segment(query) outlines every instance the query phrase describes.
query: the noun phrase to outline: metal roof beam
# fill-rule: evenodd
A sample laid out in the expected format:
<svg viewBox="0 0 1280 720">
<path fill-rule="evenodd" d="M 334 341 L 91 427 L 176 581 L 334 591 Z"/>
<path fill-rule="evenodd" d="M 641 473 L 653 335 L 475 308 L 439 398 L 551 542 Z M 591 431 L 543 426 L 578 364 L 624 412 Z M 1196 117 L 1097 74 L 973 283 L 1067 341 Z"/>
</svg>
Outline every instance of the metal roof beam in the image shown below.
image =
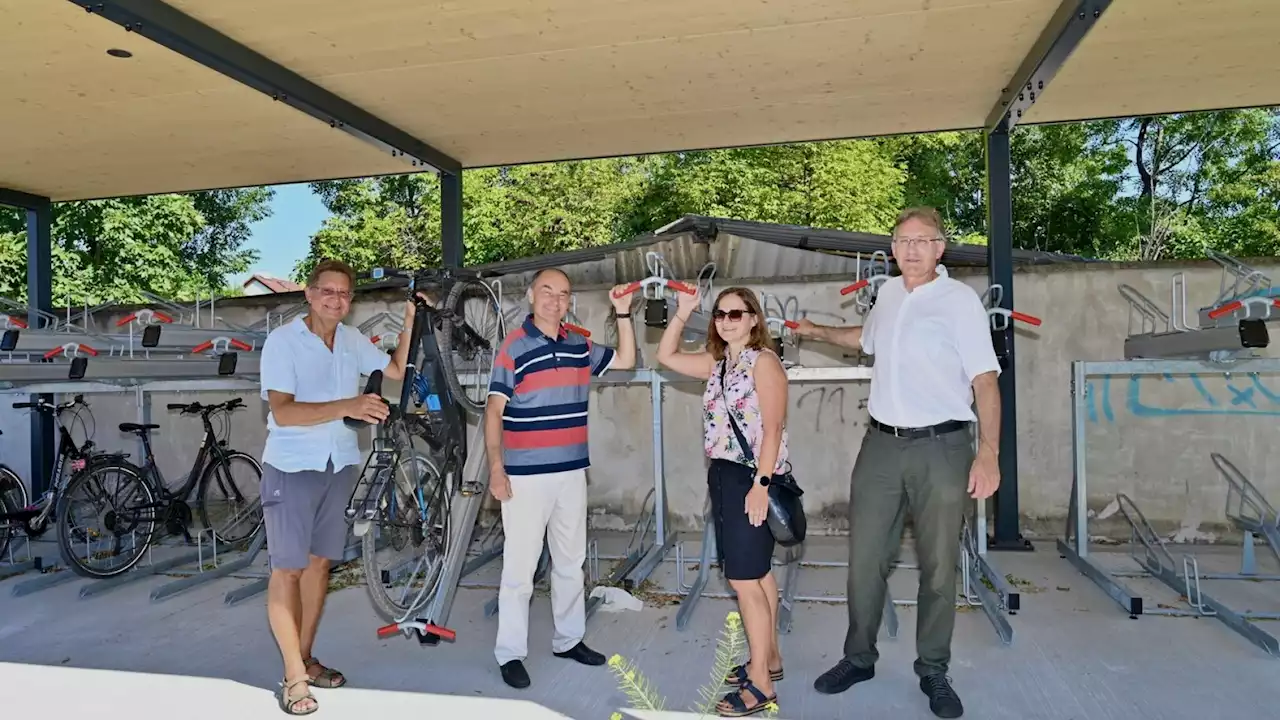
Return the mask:
<svg viewBox="0 0 1280 720">
<path fill-rule="evenodd" d="M 985 124 L 986 132 L 992 132 L 1002 125 L 1011 130 L 1040 96 L 1058 71 L 1111 4 L 1113 0 L 1064 0 L 1059 7 L 1007 85 L 1002 89 L 999 100 L 988 115 Z"/>
<path fill-rule="evenodd" d="M 36 211 L 44 208 L 50 204 L 50 198 L 30 194 L 20 191 L 0 187 L 0 204 L 30 211 Z"/>
<path fill-rule="evenodd" d="M 127 31 L 137 33 L 173 51 L 349 134 L 403 159 L 411 167 L 457 175 L 462 169 L 459 161 L 239 43 L 227 36 L 158 0 L 70 0 L 87 12 L 97 14 L 121 26 Z"/>
</svg>

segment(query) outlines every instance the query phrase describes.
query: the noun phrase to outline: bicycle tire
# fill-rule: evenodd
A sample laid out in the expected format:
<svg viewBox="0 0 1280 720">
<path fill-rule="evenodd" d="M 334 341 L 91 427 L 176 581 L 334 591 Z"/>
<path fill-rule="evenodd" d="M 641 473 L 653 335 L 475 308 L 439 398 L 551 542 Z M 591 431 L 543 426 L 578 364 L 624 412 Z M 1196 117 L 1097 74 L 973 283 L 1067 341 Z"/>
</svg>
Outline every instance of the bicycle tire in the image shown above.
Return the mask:
<svg viewBox="0 0 1280 720">
<path fill-rule="evenodd" d="M 14 471 L 5 465 L 0 465 L 0 515 L 16 513 L 28 506 L 27 492 L 24 484 Z M 14 520 L 0 520 L 0 562 L 4 562 L 11 540 L 16 537 L 21 523 Z"/>
<path fill-rule="evenodd" d="M 488 338 L 492 343 L 490 363 L 490 369 L 505 336 L 501 304 L 490 286 L 478 280 L 463 280 L 455 283 L 451 288 L 445 303 L 446 312 L 442 315 L 442 330 L 436 337 L 439 348 L 443 373 L 450 393 L 469 414 L 477 417 L 483 415 L 488 395 L 488 386 L 481 388 L 481 400 L 477 402 L 469 397 L 459 377 L 452 353 L 454 332 L 457 328 L 453 318 L 458 318 L 465 324 L 464 304 L 469 297 L 477 294 L 491 303 L 496 319 L 497 338 Z"/>
<path fill-rule="evenodd" d="M 235 544 L 245 541 L 254 536 L 264 524 L 260 494 L 257 501 L 252 524 L 248 532 L 243 534 L 225 534 L 211 525 L 208 513 L 208 495 L 210 488 L 214 486 L 215 472 L 220 466 L 228 466 L 228 474 L 234 482 L 234 475 L 230 471 L 230 462 L 234 460 L 246 460 L 254 470 L 260 487 L 262 472 L 261 464 L 249 454 L 233 450 L 225 452 L 224 458 L 208 465 L 203 472 L 197 497 L 197 511 L 203 527 L 207 529 L 212 528 L 217 541 L 228 544 Z"/>
<path fill-rule="evenodd" d="M 155 492 L 139 468 L 130 463 L 121 461 L 100 464 L 74 475 L 67 484 L 57 510 L 57 534 L 60 553 L 64 561 L 76 574 L 93 579 L 103 579 L 118 576 L 130 570 L 140 562 L 155 536 L 157 508 L 153 507 L 156 503 Z M 146 525 L 142 543 L 137 543 L 124 565 L 108 571 L 102 571 L 87 566 L 75 554 L 76 545 L 70 536 L 71 528 L 70 512 L 76 492 L 91 479 L 107 471 L 113 471 L 131 477 L 144 496 L 143 501 L 148 508 L 141 512 L 151 516 L 143 521 Z"/>
<path fill-rule="evenodd" d="M 424 495 L 431 491 L 431 497 L 426 499 L 429 507 L 434 507 L 444 524 L 442 535 L 445 541 L 438 553 L 440 558 L 430 579 L 424 581 L 425 588 L 413 591 L 412 596 L 416 602 L 400 603 L 391 598 L 387 587 L 383 585 L 377 562 L 378 543 L 381 527 L 370 528 L 362 537 L 362 563 L 368 592 L 375 611 L 385 622 L 396 622 L 426 605 L 433 596 L 443 575 L 443 565 L 449 551 L 451 527 L 451 494 L 445 486 L 445 481 L 436 464 L 429 455 L 409 448 L 398 465 L 408 462 L 420 462 L 426 472 L 415 475 L 412 483 L 415 488 L 425 486 L 424 477 L 434 477 L 437 490 L 423 489 Z M 387 492 L 395 492 L 398 488 L 400 478 L 395 478 Z M 381 503 L 380 514 L 385 513 L 385 499 Z M 426 553 L 427 545 L 424 539 L 421 547 Z"/>
</svg>

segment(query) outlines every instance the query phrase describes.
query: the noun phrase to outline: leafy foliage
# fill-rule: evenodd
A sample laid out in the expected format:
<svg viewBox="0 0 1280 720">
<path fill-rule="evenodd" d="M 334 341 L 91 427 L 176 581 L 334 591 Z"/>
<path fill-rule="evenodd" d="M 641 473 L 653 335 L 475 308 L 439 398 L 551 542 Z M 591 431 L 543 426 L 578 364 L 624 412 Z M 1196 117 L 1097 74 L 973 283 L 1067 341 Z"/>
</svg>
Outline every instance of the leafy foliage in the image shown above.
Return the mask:
<svg viewBox="0 0 1280 720">
<path fill-rule="evenodd" d="M 274 191 L 267 187 L 176 195 L 166 195 L 61 203 L 53 205 L 52 232 L 53 297 L 55 305 L 93 305 L 105 302 L 140 302 L 144 291 L 174 299 L 187 299 L 212 291 L 223 294 L 229 275 L 246 271 L 257 258 L 256 252 L 242 248 L 249 236 L 251 224 L 269 215 L 268 203 Z M 0 212 L 0 295 L 21 300 L 26 299 L 26 247 L 25 220 L 20 212 Z"/>
</svg>

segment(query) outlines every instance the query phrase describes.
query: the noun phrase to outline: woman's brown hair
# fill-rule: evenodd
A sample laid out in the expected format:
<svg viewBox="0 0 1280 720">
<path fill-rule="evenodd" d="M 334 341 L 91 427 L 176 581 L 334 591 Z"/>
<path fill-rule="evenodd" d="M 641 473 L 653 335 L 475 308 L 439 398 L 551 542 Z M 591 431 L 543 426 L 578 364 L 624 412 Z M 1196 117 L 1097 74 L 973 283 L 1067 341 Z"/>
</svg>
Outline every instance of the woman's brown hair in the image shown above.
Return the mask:
<svg viewBox="0 0 1280 720">
<path fill-rule="evenodd" d="M 759 350 L 773 347 L 768 331 L 763 310 L 755 294 L 751 289 L 742 287 L 730 287 L 720 292 L 713 305 L 713 311 L 719 308 L 720 300 L 729 295 L 735 295 L 740 298 L 757 321 L 746 343 L 746 347 Z M 708 328 L 706 350 L 718 361 L 724 358 L 727 344 L 719 335 L 713 316 Z M 743 323 L 748 320 L 744 316 Z"/>
</svg>

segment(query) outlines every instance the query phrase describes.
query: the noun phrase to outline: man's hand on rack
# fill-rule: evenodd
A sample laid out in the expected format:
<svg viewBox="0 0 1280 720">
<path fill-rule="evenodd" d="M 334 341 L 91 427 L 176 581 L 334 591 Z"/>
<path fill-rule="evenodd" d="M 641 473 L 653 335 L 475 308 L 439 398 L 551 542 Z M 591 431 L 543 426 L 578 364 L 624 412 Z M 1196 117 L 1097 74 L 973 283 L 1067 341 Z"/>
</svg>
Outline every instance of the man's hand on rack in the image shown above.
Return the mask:
<svg viewBox="0 0 1280 720">
<path fill-rule="evenodd" d="M 509 478 L 501 464 L 500 463 L 491 465 L 489 489 L 494 498 L 501 502 L 505 502 L 513 497 Z"/>
<path fill-rule="evenodd" d="M 404 318 L 404 331 L 409 331 L 412 327 L 412 323 L 416 315 L 416 303 L 411 299 L 407 299 L 406 304 Z M 427 295 L 420 291 L 414 294 L 426 303 L 430 307 L 434 307 L 434 305 Z"/>
<path fill-rule="evenodd" d="M 633 299 L 631 294 L 626 294 L 619 297 L 617 295 L 627 288 L 627 284 L 619 284 L 610 289 L 609 293 L 609 297 L 616 314 L 627 314 L 631 307 Z"/>
<path fill-rule="evenodd" d="M 349 406 L 343 415 L 372 424 L 377 424 L 389 417 L 389 407 L 380 395 L 370 393 L 356 396 L 347 400 Z"/>
</svg>

